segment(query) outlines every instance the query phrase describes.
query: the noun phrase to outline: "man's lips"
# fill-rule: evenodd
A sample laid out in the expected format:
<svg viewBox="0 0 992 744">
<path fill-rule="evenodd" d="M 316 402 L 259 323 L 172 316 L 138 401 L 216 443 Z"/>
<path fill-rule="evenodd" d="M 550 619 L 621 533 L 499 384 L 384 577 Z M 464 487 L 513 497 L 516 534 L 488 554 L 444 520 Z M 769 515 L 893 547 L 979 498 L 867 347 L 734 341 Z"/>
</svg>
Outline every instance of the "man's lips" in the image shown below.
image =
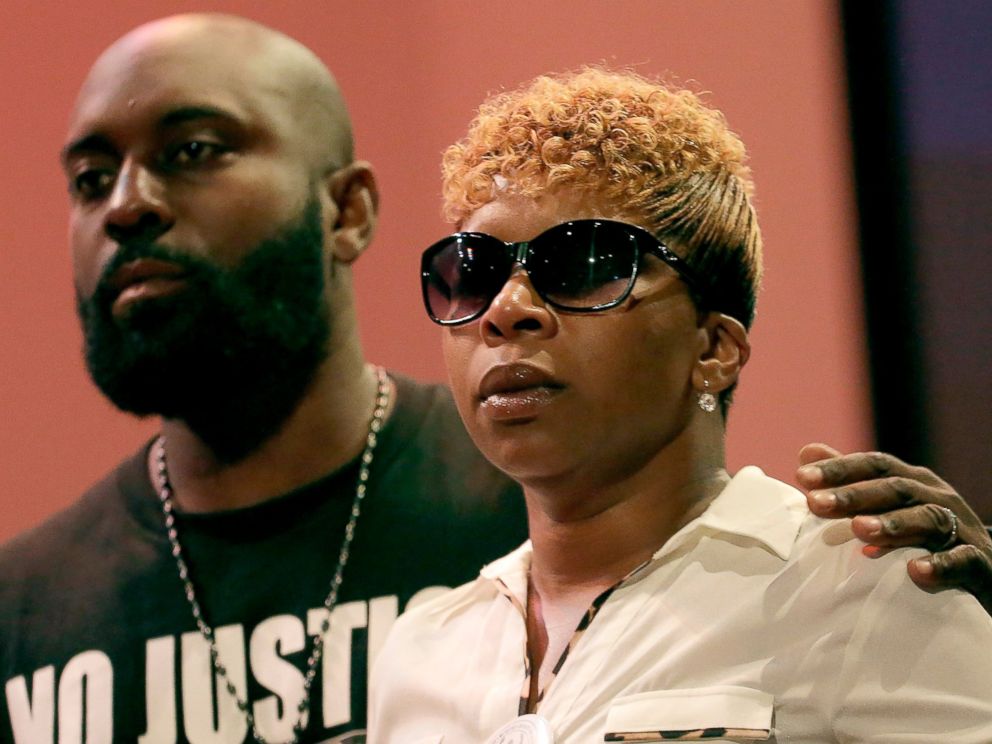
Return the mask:
<svg viewBox="0 0 992 744">
<path fill-rule="evenodd" d="M 126 263 L 113 272 L 106 282 L 109 286 L 120 292 L 132 285 L 146 281 L 159 278 L 172 279 L 183 276 L 187 273 L 185 268 L 175 263 L 159 259 L 149 258 L 141 258 Z"/>
<path fill-rule="evenodd" d="M 134 303 L 142 300 L 167 296 L 184 289 L 187 270 L 178 264 L 159 259 L 143 258 L 127 262 L 111 274 L 106 284 L 117 293 L 110 310 L 115 317 L 123 317 Z"/>
<path fill-rule="evenodd" d="M 492 367 L 483 377 L 479 386 L 479 398 L 484 412 L 495 421 L 516 421 L 532 419 L 559 394 L 564 390 L 565 386 L 547 371 L 530 364 L 516 363 Z"/>
</svg>

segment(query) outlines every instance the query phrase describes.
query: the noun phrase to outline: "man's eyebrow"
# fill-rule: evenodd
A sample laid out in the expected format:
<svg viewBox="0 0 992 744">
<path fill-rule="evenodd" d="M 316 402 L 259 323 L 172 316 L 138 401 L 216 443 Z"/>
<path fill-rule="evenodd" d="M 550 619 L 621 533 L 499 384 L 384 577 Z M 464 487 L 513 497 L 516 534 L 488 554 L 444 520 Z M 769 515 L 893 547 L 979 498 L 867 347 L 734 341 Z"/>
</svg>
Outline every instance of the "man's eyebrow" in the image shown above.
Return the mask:
<svg viewBox="0 0 992 744">
<path fill-rule="evenodd" d="M 85 152 L 95 152 L 110 155 L 117 155 L 117 150 L 111 142 L 106 136 L 99 134 L 91 134 L 82 137 L 71 142 L 64 147 L 61 152 L 60 159 L 65 166 L 72 157 Z"/>
<path fill-rule="evenodd" d="M 186 123 L 201 120 L 221 120 L 233 123 L 242 123 L 240 118 L 232 113 L 216 107 L 195 105 L 176 108 L 164 113 L 156 124 L 159 129 L 166 129 Z M 107 136 L 100 134 L 90 134 L 73 141 L 66 145 L 61 152 L 61 160 L 64 166 L 70 158 L 84 152 L 117 155 L 117 149 Z"/>
<path fill-rule="evenodd" d="M 239 118 L 230 112 L 219 108 L 207 106 L 185 106 L 171 110 L 163 115 L 158 123 L 160 128 L 166 128 L 179 125 L 187 122 L 205 119 L 221 119 L 236 123 L 240 122 Z"/>
</svg>

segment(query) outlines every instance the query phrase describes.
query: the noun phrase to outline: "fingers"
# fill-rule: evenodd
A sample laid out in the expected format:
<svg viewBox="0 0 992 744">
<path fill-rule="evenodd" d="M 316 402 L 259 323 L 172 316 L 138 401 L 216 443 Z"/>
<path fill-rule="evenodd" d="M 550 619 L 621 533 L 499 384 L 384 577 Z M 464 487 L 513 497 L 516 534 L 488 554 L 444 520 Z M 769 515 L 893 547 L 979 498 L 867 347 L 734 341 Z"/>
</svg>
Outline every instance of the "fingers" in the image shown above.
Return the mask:
<svg viewBox="0 0 992 744">
<path fill-rule="evenodd" d="M 975 595 L 988 612 L 992 615 L 992 558 L 989 553 L 973 545 L 966 544 L 955 547 L 953 549 L 910 561 L 908 570 L 912 580 L 920 586 L 929 589 L 959 587 Z"/>
<path fill-rule="evenodd" d="M 875 514 L 903 508 L 911 505 L 932 502 L 942 506 L 949 505 L 957 495 L 949 488 L 939 488 L 912 478 L 901 476 L 891 476 L 838 487 L 810 491 L 807 495 L 808 505 L 815 514 L 828 518 L 835 518 L 860 514 Z"/>
<path fill-rule="evenodd" d="M 805 463 L 799 468 L 797 475 L 800 483 L 807 488 L 828 488 L 893 476 L 910 478 L 932 486 L 947 486 L 942 480 L 926 468 L 910 465 L 890 454 L 878 452 L 860 452 L 845 455 L 839 454 L 833 455 L 815 462 Z M 807 445 L 811 452 L 817 451 L 816 448 L 831 449 L 824 445 Z"/>
<path fill-rule="evenodd" d="M 868 544 L 882 547 L 925 546 L 938 551 L 948 545 L 951 540 L 958 538 L 958 527 L 955 517 L 945 508 L 932 504 L 923 504 L 889 512 L 880 516 L 859 516 L 854 518 L 851 523 L 852 530 L 857 537 Z"/>
<path fill-rule="evenodd" d="M 872 558 L 897 547 L 922 546 L 936 552 L 931 556 L 911 560 L 908 567 L 910 575 L 918 585 L 928 588 L 959 587 L 973 593 L 992 615 L 992 539 L 977 515 L 957 492 L 927 468 L 910 465 L 891 455 L 877 452 L 843 454 L 823 443 L 808 444 L 800 452 L 797 479 L 808 491 L 807 499 L 811 512 L 825 518 L 852 517 L 851 529 L 865 544 L 863 552 Z"/>
<path fill-rule="evenodd" d="M 800 466 L 810 465 L 819 461 L 842 456 L 841 452 L 823 443 L 811 443 L 804 446 L 799 453 L 799 460 Z M 817 468 L 809 471 L 804 471 L 801 467 L 799 477 L 801 483 L 808 488 L 814 488 L 819 487 L 820 483 L 804 483 L 804 474 L 806 478 L 820 478 L 820 472 Z"/>
</svg>

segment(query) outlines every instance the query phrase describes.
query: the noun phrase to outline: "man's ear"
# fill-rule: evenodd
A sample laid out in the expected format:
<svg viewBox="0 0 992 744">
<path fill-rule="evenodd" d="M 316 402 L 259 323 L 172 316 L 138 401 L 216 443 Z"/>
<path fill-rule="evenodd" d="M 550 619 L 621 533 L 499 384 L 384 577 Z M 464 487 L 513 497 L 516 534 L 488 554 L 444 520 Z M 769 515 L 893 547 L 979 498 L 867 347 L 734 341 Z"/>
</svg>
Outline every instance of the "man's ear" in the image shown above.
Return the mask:
<svg viewBox="0 0 992 744">
<path fill-rule="evenodd" d="M 334 260 L 343 264 L 349 264 L 359 257 L 371 240 L 377 220 L 379 197 L 374 173 L 370 164 L 364 161 L 356 161 L 328 175 L 325 186 L 336 209 L 329 210 L 328 217 L 334 223 L 327 226 L 328 234 L 332 242 L 331 249 Z"/>
<path fill-rule="evenodd" d="M 747 331 L 741 322 L 723 313 L 709 312 L 699 328 L 705 331 L 708 339 L 708 345 L 702 353 L 693 373 L 693 386 L 701 392 L 705 390 L 717 394 L 735 384 L 742 369 L 750 357 L 750 344 Z"/>
</svg>

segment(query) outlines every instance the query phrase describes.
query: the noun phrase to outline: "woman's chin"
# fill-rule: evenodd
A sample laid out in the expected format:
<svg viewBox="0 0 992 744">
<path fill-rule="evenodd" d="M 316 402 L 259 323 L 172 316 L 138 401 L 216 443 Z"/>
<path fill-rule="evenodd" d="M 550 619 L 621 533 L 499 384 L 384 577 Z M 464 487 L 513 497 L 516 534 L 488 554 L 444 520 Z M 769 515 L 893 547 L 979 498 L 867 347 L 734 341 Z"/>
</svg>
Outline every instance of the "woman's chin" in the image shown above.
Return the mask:
<svg viewBox="0 0 992 744">
<path fill-rule="evenodd" d="M 540 438 L 530 437 L 520 439 L 512 437 L 503 437 L 495 441 L 477 443 L 485 456 L 500 470 L 516 481 L 524 485 L 550 481 L 567 476 L 568 472 L 573 472 L 579 464 L 574 451 L 563 448 L 560 442 L 550 441 L 541 442 Z"/>
</svg>

